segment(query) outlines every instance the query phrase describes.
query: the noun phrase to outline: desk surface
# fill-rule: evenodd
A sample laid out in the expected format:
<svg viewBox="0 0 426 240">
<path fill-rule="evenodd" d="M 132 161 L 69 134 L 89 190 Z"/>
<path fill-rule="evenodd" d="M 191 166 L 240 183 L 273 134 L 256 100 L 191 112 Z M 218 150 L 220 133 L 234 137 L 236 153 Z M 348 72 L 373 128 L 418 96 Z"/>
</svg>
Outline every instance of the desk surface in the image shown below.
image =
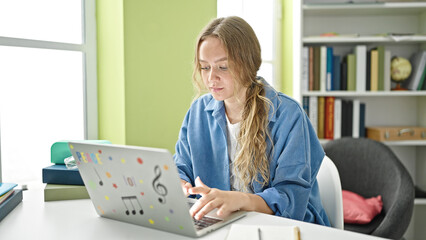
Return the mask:
<svg viewBox="0 0 426 240">
<path fill-rule="evenodd" d="M 103 218 L 98 216 L 90 200 L 77 200 L 44 202 L 43 195 L 43 186 L 32 188 L 23 193 L 23 202 L 18 205 L 13 211 L 0 222 L 0 235 L 2 239 L 71 239 L 101 239 L 103 240 L 112 239 L 194 239 L 187 237 L 151 229 L 135 225 Z M 347 240 L 356 239 L 382 239 L 376 237 L 360 234 L 293 220 L 254 212 L 250 212 L 247 216 L 237 221 L 236 224 L 261 225 L 299 226 L 302 240 L 319 239 L 343 239 Z M 209 234 L 199 239 L 225 239 L 231 225 L 226 226 Z"/>
</svg>

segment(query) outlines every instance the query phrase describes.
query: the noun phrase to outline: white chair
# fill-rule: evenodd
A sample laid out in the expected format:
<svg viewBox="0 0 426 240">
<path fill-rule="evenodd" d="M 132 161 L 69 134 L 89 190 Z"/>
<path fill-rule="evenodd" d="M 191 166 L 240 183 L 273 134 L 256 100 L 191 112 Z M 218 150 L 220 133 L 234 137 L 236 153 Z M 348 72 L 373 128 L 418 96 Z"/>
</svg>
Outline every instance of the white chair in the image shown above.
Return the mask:
<svg viewBox="0 0 426 240">
<path fill-rule="evenodd" d="M 329 157 L 325 156 L 323 160 L 322 164 L 317 175 L 317 180 L 318 182 L 320 195 L 322 204 L 328 217 L 332 227 L 344 230 L 343 229 L 344 227 L 343 212 L 342 191 L 339 173 L 335 165 Z"/>
</svg>

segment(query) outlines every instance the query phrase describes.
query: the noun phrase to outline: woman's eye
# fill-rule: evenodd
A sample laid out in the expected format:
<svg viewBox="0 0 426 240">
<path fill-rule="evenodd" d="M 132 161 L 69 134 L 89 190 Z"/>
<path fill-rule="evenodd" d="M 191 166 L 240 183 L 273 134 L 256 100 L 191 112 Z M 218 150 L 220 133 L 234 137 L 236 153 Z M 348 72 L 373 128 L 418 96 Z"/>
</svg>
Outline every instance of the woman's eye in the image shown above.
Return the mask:
<svg viewBox="0 0 426 240">
<path fill-rule="evenodd" d="M 228 67 L 224 66 L 220 66 L 219 69 L 224 71 L 228 70 Z"/>
<path fill-rule="evenodd" d="M 201 70 L 209 70 L 211 68 L 207 66 L 208 67 L 201 67 Z"/>
</svg>

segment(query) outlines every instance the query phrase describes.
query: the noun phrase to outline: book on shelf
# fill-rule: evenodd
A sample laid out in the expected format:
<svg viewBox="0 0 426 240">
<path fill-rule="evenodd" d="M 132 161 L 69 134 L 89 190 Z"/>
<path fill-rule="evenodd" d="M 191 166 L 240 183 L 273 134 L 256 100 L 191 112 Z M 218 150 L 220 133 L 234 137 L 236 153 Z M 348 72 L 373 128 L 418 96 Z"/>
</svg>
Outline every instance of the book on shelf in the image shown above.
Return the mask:
<svg viewBox="0 0 426 240">
<path fill-rule="evenodd" d="M 367 50 L 366 59 L 366 86 L 365 90 L 368 91 L 372 90 L 371 89 L 371 51 L 373 50 L 369 49 L 371 50 Z"/>
<path fill-rule="evenodd" d="M 318 90 L 323 91 L 327 90 L 326 89 L 327 68 L 327 47 L 325 46 L 320 46 L 320 89 Z"/>
<path fill-rule="evenodd" d="M 360 117 L 360 100 L 357 99 L 352 101 L 353 106 L 352 121 L 352 137 L 355 138 L 359 138 L 359 132 L 360 132 L 359 128 L 360 124 L 359 125 Z"/>
<path fill-rule="evenodd" d="M 413 54 L 410 58 L 410 60 L 412 67 L 412 71 L 410 76 L 405 82 L 404 80 L 403 87 L 404 87 L 410 90 L 417 90 L 422 87 L 420 84 L 421 79 L 426 66 L 426 50 L 418 52 L 417 52 Z"/>
<path fill-rule="evenodd" d="M 307 91 L 311 90 L 309 88 L 309 47 L 303 47 L 302 52 L 302 72 L 301 76 L 302 82 L 302 91 Z"/>
<path fill-rule="evenodd" d="M 378 50 L 376 49 L 372 49 L 370 53 L 371 55 L 371 62 L 370 69 L 371 67 L 370 74 L 370 90 L 373 91 L 378 91 L 378 67 L 379 63 Z"/>
<path fill-rule="evenodd" d="M 356 91 L 361 92 L 365 91 L 366 89 L 366 77 L 367 51 L 367 46 L 365 45 L 356 45 L 355 47 L 356 69 L 355 73 L 356 77 Z"/>
<path fill-rule="evenodd" d="M 309 73 L 308 73 L 309 91 L 313 91 L 314 89 L 314 55 L 314 49 L 311 45 L 311 47 L 309 47 L 309 53 L 308 60 L 309 58 L 308 69 Z"/>
<path fill-rule="evenodd" d="M 320 90 L 320 62 L 321 56 L 320 46 L 317 46 L 313 47 L 314 52 L 313 53 L 313 69 L 314 73 L 313 76 L 314 76 L 313 80 L 314 86 L 313 90 L 316 91 Z"/>
<path fill-rule="evenodd" d="M 426 65 L 425 68 L 424 68 L 422 76 L 418 87 L 417 90 L 426 90 L 425 87 L 426 89 L 425 77 L 426 79 Z"/>
<path fill-rule="evenodd" d="M 50 201 L 67 200 L 86 199 L 90 199 L 89 195 L 85 186 L 77 185 L 52 184 L 46 184 L 45 188 L 44 189 L 44 201 Z"/>
<path fill-rule="evenodd" d="M 337 98 L 336 98 L 334 102 L 334 129 L 333 134 L 334 132 L 333 139 L 337 139 L 341 138 L 341 131 L 342 113 L 342 100 Z"/>
<path fill-rule="evenodd" d="M 331 47 L 327 47 L 326 50 L 326 91 L 330 91 L 333 90 L 333 68 L 333 48 Z"/>
<path fill-rule="evenodd" d="M 339 55 L 334 55 L 333 58 L 333 90 L 341 90 L 341 85 L 340 87 L 341 81 L 341 56 Z"/>
<path fill-rule="evenodd" d="M 389 50 L 385 50 L 384 61 L 384 91 L 391 91 L 391 55 L 391 51 Z"/>
<path fill-rule="evenodd" d="M 65 166 L 67 165 L 59 164 L 56 164 L 49 166 L 42 169 L 42 179 L 43 183 L 60 184 L 80 185 L 84 185 L 84 183 L 78 170 L 79 169 L 69 169 Z"/>
<path fill-rule="evenodd" d="M 342 118 L 341 133 L 342 137 L 352 137 L 352 132 L 353 112 L 353 104 L 351 100 L 342 100 Z"/>
<path fill-rule="evenodd" d="M 361 102 L 360 105 L 360 112 L 359 129 L 359 137 L 361 138 L 365 138 L 366 136 L 366 128 L 365 123 L 366 119 L 366 104 Z"/>
<path fill-rule="evenodd" d="M 317 134 L 318 132 L 318 97 L 314 96 L 310 96 L 312 97 L 309 97 L 309 118 L 314 129 Z"/>
<path fill-rule="evenodd" d="M 384 69 L 385 62 L 384 64 L 385 58 L 385 47 L 382 45 L 378 46 L 377 45 L 378 55 L 378 91 L 383 91 L 384 89 L 384 74 L 385 68 Z"/>
<path fill-rule="evenodd" d="M 340 90 L 345 91 L 347 90 L 347 69 L 348 71 L 347 64 L 347 56 L 344 56 L 342 61 L 341 64 L 341 73 Z"/>
<path fill-rule="evenodd" d="M 320 139 L 324 138 L 325 117 L 325 97 L 323 96 L 319 96 L 318 99 L 318 132 L 317 134 Z"/>
<path fill-rule="evenodd" d="M 347 57 L 347 91 L 356 91 L 356 59 L 355 54 L 348 54 Z"/>
<path fill-rule="evenodd" d="M 333 139 L 334 137 L 334 111 L 335 101 L 335 97 L 331 96 L 327 96 L 326 98 L 325 96 L 325 109 L 324 134 L 324 138 L 327 139 Z"/>
<path fill-rule="evenodd" d="M 23 198 L 21 189 L 16 189 L 14 188 L 18 185 L 17 184 L 11 183 L 0 183 L 0 221 L 6 217 L 22 200 Z"/>
</svg>

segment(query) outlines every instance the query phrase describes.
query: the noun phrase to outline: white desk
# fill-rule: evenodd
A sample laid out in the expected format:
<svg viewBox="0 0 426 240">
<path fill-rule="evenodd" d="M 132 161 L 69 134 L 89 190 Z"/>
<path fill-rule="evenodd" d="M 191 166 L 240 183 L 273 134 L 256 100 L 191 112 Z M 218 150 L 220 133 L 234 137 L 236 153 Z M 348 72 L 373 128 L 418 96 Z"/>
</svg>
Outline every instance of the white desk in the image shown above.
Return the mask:
<svg viewBox="0 0 426 240">
<path fill-rule="evenodd" d="M 0 222 L 0 239 L 33 239 L 53 240 L 71 239 L 73 240 L 94 239 L 106 240 L 111 239 L 193 239 L 187 237 L 151 229 L 139 226 L 103 218 L 98 216 L 90 200 L 76 200 L 64 201 L 44 202 L 43 197 L 43 187 L 37 187 L 23 192 L 23 202 L 18 205 L 13 211 Z M 340 230 L 269 215 L 258 213 L 250 212 L 247 216 L 237 221 L 238 224 L 257 225 L 295 225 L 299 226 L 302 240 L 334 239 L 338 240 L 367 239 L 373 240 L 378 238 L 352 232 Z M 200 239 L 225 239 L 231 225 L 229 225 L 208 234 Z"/>
</svg>

